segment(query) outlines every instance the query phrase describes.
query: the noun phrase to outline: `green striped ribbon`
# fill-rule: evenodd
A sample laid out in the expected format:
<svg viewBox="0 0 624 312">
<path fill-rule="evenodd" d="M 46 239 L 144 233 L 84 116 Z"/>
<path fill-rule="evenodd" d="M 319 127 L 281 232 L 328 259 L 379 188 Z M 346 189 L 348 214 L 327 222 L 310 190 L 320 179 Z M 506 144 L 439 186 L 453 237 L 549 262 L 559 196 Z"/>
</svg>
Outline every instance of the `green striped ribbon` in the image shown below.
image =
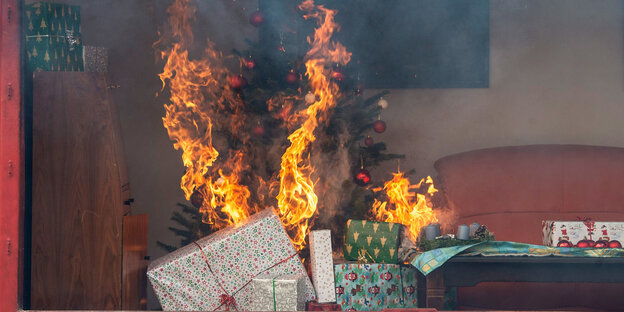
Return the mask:
<svg viewBox="0 0 624 312">
<path fill-rule="evenodd" d="M 276 298 L 275 283 L 275 278 L 273 278 L 273 294 L 274 306 L 274 310 L 272 311 L 276 311 Z"/>
</svg>

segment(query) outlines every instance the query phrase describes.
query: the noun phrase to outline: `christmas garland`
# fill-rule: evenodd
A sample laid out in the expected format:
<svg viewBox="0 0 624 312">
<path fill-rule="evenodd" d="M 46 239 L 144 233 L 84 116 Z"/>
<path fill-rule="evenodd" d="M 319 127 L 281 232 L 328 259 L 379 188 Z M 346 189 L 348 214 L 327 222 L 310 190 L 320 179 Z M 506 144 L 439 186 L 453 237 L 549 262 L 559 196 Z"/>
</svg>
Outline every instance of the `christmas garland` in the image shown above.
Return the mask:
<svg viewBox="0 0 624 312">
<path fill-rule="evenodd" d="M 439 248 L 458 246 L 480 243 L 480 242 L 496 240 L 493 233 L 489 232 L 483 225 L 475 234 L 467 240 L 461 240 L 457 239 L 453 236 L 449 235 L 442 236 L 432 240 L 421 239 L 418 244 L 418 250 L 423 252 Z"/>
</svg>

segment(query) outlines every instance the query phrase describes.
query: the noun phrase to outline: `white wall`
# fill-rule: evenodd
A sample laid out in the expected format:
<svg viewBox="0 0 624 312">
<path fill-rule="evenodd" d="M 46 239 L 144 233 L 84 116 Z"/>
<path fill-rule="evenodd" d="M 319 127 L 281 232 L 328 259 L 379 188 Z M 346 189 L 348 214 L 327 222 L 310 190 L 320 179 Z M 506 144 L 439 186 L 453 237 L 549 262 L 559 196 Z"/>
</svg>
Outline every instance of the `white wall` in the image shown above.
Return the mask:
<svg viewBox="0 0 624 312">
<path fill-rule="evenodd" d="M 381 116 L 388 122 L 388 131 L 375 137 L 385 140 L 390 151 L 406 154 L 406 158 L 401 164 L 402 169 L 416 169 L 418 176 L 434 175 L 433 162 L 443 156 L 464 151 L 497 146 L 552 143 L 624 146 L 624 99 L 623 2 L 618 0 L 491 0 L 490 89 L 421 89 L 393 90 L 387 98 L 391 106 Z M 396 168 L 396 164 L 389 164 L 375 171 L 374 176 L 384 176 Z"/>
</svg>

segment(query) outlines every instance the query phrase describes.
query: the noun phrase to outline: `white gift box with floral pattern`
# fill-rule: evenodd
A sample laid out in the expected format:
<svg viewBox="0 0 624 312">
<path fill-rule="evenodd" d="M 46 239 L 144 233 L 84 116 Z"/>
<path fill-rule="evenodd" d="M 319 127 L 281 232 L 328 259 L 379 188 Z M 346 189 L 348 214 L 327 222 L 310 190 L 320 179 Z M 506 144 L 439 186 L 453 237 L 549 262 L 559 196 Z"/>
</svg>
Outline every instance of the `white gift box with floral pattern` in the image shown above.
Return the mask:
<svg viewBox="0 0 624 312">
<path fill-rule="evenodd" d="M 309 240 L 310 242 L 310 265 L 313 283 L 317 296 L 318 303 L 336 302 L 336 299 L 334 277 L 334 267 L 332 254 L 331 235 L 330 230 L 316 230 L 310 232 Z"/>
<path fill-rule="evenodd" d="M 244 311 L 250 309 L 251 288 L 250 284 L 253 278 L 261 274 L 276 274 L 280 275 L 295 274 L 305 276 L 305 296 L 308 301 L 316 299 L 314 290 L 300 259 L 274 210 L 269 208 L 251 216 L 241 224 L 232 225 L 177 250 L 152 262 L 148 269 L 147 275 L 164 311 L 165 310 L 199 310 L 210 311 L 226 309 Z"/>
</svg>

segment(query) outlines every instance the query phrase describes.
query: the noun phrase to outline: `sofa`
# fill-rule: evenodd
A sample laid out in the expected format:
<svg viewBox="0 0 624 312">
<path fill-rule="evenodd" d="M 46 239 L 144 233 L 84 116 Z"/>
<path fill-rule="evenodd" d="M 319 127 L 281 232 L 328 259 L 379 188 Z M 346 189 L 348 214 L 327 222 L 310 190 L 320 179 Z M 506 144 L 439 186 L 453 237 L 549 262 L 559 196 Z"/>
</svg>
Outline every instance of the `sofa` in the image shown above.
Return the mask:
<svg viewBox="0 0 624 312">
<path fill-rule="evenodd" d="M 453 226 L 475 222 L 487 225 L 490 231 L 500 240 L 542 244 L 542 220 L 575 220 L 580 217 L 600 221 L 624 221 L 624 148 L 575 145 L 530 145 L 491 148 L 465 152 L 444 157 L 436 161 L 434 165 L 438 173 L 438 186 L 456 217 Z M 492 282 L 458 289 L 457 301 L 459 309 L 553 309 L 604 310 L 621 311 L 624 306 L 624 285 L 616 284 L 500 283 Z"/>
</svg>

